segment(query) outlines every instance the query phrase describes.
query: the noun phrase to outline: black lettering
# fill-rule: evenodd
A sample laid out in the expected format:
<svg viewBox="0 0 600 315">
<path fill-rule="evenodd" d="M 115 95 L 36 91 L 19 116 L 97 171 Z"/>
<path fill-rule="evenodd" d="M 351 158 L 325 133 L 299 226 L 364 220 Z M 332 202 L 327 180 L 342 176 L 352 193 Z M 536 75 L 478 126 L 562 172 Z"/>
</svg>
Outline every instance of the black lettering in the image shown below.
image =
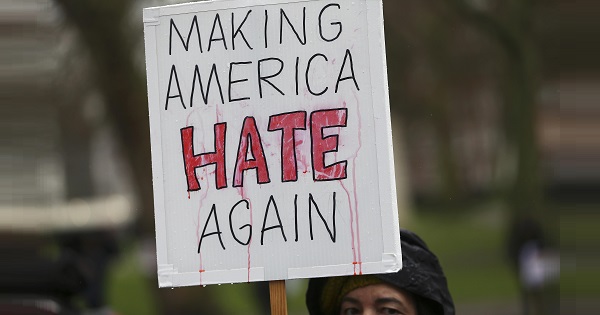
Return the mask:
<svg viewBox="0 0 600 315">
<path fill-rule="evenodd" d="M 337 193 L 333 192 L 333 213 L 332 217 L 333 233 L 328 225 L 326 220 L 323 216 L 318 207 L 318 206 L 314 200 L 313 196 L 309 192 L 309 216 L 310 234 L 311 240 L 314 240 L 313 234 L 312 215 L 313 204 L 316 209 L 316 211 L 319 216 L 324 224 L 326 229 L 330 236 L 330 237 L 334 244 L 336 241 L 336 194 Z"/>
<path fill-rule="evenodd" d="M 212 46 L 213 41 L 222 41 L 224 46 L 225 50 L 227 50 L 227 46 L 224 33 L 219 14 L 217 13 L 213 22 L 208 48 L 208 51 L 210 51 Z M 215 38 L 214 37 L 215 28 L 217 24 L 218 23 L 221 35 L 221 37 Z"/>
<path fill-rule="evenodd" d="M 292 31 L 293 31 L 299 41 L 302 45 L 306 45 L 306 7 L 304 7 L 303 10 L 303 38 L 300 37 L 300 36 L 294 27 L 283 9 L 280 9 L 280 44 L 282 44 L 283 34 L 283 19 L 285 18 Z"/>
<path fill-rule="evenodd" d="M 268 202 L 265 213 L 261 233 L 261 245 L 265 244 L 263 243 L 264 238 L 264 232 L 265 232 L 272 229 L 279 228 L 284 239 L 287 243 L 287 241 L 279 213 L 277 206 L 274 199 L 272 195 L 271 195 Z M 273 204 L 277 218 L 279 224 L 277 225 L 271 226 L 267 228 L 265 227 L 269 211 L 270 205 Z"/>
<path fill-rule="evenodd" d="M 337 3 L 332 3 L 327 5 L 320 11 L 318 21 L 319 19 L 319 31 L 320 37 L 324 40 L 328 42 L 331 42 L 339 38 L 342 32 L 342 23 L 338 21 L 339 22 L 331 22 L 330 25 L 337 25 L 338 27 L 338 31 L 336 35 L 332 38 L 327 38 L 323 35 L 322 22 L 322 16 L 325 10 L 330 7 L 334 6 L 340 9 L 340 5 Z"/>
<path fill-rule="evenodd" d="M 277 58 L 265 58 L 267 59 L 262 59 L 258 61 L 258 76 L 259 94 L 260 98 L 263 98 L 262 80 L 263 81 L 267 83 L 280 93 L 282 95 L 286 95 L 280 89 L 271 82 L 268 80 L 277 76 L 282 72 L 284 67 L 284 63 L 281 59 Z M 263 78 L 261 68 L 261 64 L 267 61 L 278 61 L 280 66 L 279 69 L 276 74 L 265 76 Z"/>
<path fill-rule="evenodd" d="M 298 209 L 297 202 L 298 196 L 299 195 L 295 194 L 294 201 L 294 209 L 295 227 L 295 242 L 298 242 L 299 239 L 298 234 Z"/>
<path fill-rule="evenodd" d="M 309 81 L 309 73 L 312 61 L 318 56 L 322 57 L 326 61 L 328 61 L 327 57 L 323 54 L 317 53 L 310 58 L 307 65 L 306 74 L 305 76 L 307 88 L 312 95 L 319 96 L 325 93 L 328 89 L 328 87 L 325 87 L 321 92 L 315 93 L 311 88 Z"/>
<path fill-rule="evenodd" d="M 172 98 L 179 98 L 182 105 L 185 110 L 187 108 L 186 107 L 184 103 L 182 94 L 175 65 L 172 65 L 169 81 L 165 106 L 165 110 L 169 109 L 168 108 L 169 100 Z M 170 95 L 173 77 L 174 77 L 177 85 L 177 89 L 179 94 L 175 95 Z"/>
<path fill-rule="evenodd" d="M 235 39 L 238 34 L 241 35 L 242 38 L 250 50 L 252 50 L 253 49 L 248 42 L 244 34 L 241 29 L 246 21 L 252 10 L 248 10 L 248 11 L 245 17 L 241 23 L 237 28 L 238 29 L 235 28 L 234 19 L 234 15 L 233 11 L 231 15 L 232 33 L 232 49 L 235 50 Z"/>
<path fill-rule="evenodd" d="M 172 41 L 173 29 L 176 31 L 186 51 L 189 51 L 189 45 L 192 33 L 195 27 L 198 40 L 199 49 L 202 54 L 203 50 L 202 49 L 200 33 L 198 23 L 197 16 L 193 16 L 192 23 L 186 40 L 184 41 L 183 37 L 172 19 L 170 19 L 170 26 L 169 49 L 169 55 L 173 54 L 172 53 Z"/>
<path fill-rule="evenodd" d="M 197 79 L 199 84 L 202 97 L 205 105 L 209 104 L 208 103 L 209 93 L 213 77 L 213 75 L 216 81 L 219 91 L 222 104 L 224 104 L 224 98 L 218 74 L 216 67 L 216 64 L 213 64 L 210 72 L 208 81 L 206 91 L 204 90 L 202 80 L 200 74 L 198 65 L 195 65 L 194 75 L 192 83 L 192 89 L 190 99 L 190 107 L 193 107 L 193 99 L 195 91 L 196 81 Z"/>
<path fill-rule="evenodd" d="M 202 235 L 201 235 L 198 247 L 198 253 L 200 253 L 202 242 L 204 238 L 213 235 L 218 235 L 219 241 L 224 251 L 225 247 L 222 240 L 221 236 L 222 232 L 221 233 L 220 229 L 216 212 L 216 206 L 217 205 L 213 204 L 210 212 L 204 227 L 203 230 Z M 215 226 L 216 226 L 216 230 L 217 231 L 206 234 L 206 230 L 209 222 L 212 216 L 214 216 Z"/>
<path fill-rule="evenodd" d="M 232 77 L 233 67 L 239 65 L 248 65 L 253 63 L 251 62 L 232 62 L 231 64 L 230 62 L 229 73 L 229 79 L 228 92 L 229 102 L 248 100 L 250 99 L 250 97 L 232 98 L 232 88 L 233 84 L 249 81 L 246 78 L 237 80 L 232 80 Z"/>
<path fill-rule="evenodd" d="M 266 10 L 264 10 L 265 15 L 264 24 L 264 45 L 265 49 L 268 48 L 268 11 Z"/>
<path fill-rule="evenodd" d="M 352 55 L 349 49 L 346 49 L 346 51 L 342 65 L 336 83 L 335 89 L 335 93 L 339 92 L 338 91 L 339 84 L 340 82 L 345 80 L 352 79 L 358 91 L 360 91 L 360 89 L 356 80 L 353 63 Z M 342 74 L 343 74 L 347 59 L 351 60 L 350 61 L 351 76 L 347 76 L 343 78 L 341 78 Z"/>
<path fill-rule="evenodd" d="M 246 224 L 240 227 L 239 230 L 243 230 L 244 229 L 249 228 L 248 235 L 246 242 L 243 242 L 238 239 L 233 229 L 232 217 L 235 208 L 242 203 L 245 203 L 246 209 L 250 210 L 249 209 L 249 203 L 247 200 L 243 199 L 238 202 L 232 207 L 230 212 L 229 215 L 229 223 L 231 232 L 234 239 L 241 245 L 248 245 L 250 242 L 252 234 L 252 225 L 250 224 Z"/>
<path fill-rule="evenodd" d="M 297 97 L 299 94 L 299 57 L 296 57 L 295 68 L 295 90 Z"/>
</svg>

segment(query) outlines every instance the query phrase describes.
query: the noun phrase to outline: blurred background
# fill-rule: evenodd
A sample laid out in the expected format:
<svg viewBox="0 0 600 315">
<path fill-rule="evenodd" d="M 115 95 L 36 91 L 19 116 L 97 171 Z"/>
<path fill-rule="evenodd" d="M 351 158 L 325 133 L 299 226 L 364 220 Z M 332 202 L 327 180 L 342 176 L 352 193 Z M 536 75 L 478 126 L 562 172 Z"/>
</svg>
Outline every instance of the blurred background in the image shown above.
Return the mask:
<svg viewBox="0 0 600 315">
<path fill-rule="evenodd" d="M 459 314 L 597 314 L 600 273 L 597 251 L 600 196 L 600 86 L 598 28 L 599 3 L 592 1 L 522 0 L 384 0 L 388 70 L 397 174 L 399 207 L 401 226 L 419 233 L 438 255 L 446 273 Z M 246 284 L 161 290 L 157 288 L 147 102 L 143 45 L 142 8 L 181 2 L 153 0 L 4 0 L 0 1 L 0 269 L 0 314 L 66 314 L 77 309 L 87 314 L 209 314 L 268 314 L 268 290 L 264 284 Z M 305 281 L 288 281 L 288 306 L 292 315 L 307 314 L 304 304 Z"/>
</svg>

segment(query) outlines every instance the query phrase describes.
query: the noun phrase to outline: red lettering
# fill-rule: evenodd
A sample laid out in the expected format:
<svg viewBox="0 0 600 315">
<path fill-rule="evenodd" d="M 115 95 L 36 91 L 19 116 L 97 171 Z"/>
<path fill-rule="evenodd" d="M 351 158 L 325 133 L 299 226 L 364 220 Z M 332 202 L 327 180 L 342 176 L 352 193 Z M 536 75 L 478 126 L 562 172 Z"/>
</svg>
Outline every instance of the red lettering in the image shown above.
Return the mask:
<svg viewBox="0 0 600 315">
<path fill-rule="evenodd" d="M 282 180 L 282 182 L 297 181 L 297 164 L 295 138 L 295 130 L 306 130 L 306 112 L 302 111 L 295 112 L 285 113 L 271 116 L 269 122 L 268 131 L 282 130 L 281 145 Z"/>
<path fill-rule="evenodd" d="M 194 127 L 181 128 L 181 133 L 185 170 L 188 186 L 188 191 L 196 191 L 201 189 L 195 173 L 196 168 L 214 164 L 216 165 L 216 185 L 217 189 L 227 188 L 226 180 L 225 147 L 226 123 L 219 123 L 214 125 L 214 143 L 215 151 L 194 155 L 193 137 Z"/>
<path fill-rule="evenodd" d="M 243 174 L 246 170 L 253 169 L 257 169 L 257 182 L 262 184 L 271 182 L 270 181 L 265 155 L 262 146 L 262 141 L 256 126 L 256 120 L 252 117 L 246 117 L 244 121 L 241 133 L 235 169 L 233 186 L 238 187 L 243 186 Z M 248 153 L 249 153 L 253 156 L 248 160 Z M 247 151 L 250 147 L 250 152 Z"/>
<path fill-rule="evenodd" d="M 312 149 L 312 156 L 313 178 L 316 181 L 326 181 L 339 179 L 343 179 L 347 177 L 346 171 L 347 161 L 342 161 L 334 163 L 330 165 L 325 165 L 325 154 L 331 152 L 337 152 L 339 143 L 338 139 L 338 135 L 323 136 L 323 131 L 325 128 L 338 127 L 346 127 L 347 121 L 347 109 L 341 108 L 339 109 L 322 110 L 311 113 L 310 122 Z"/>
<path fill-rule="evenodd" d="M 310 113 L 311 158 L 314 181 L 323 181 L 338 180 L 347 178 L 347 160 L 339 161 L 326 165 L 325 157 L 327 153 L 338 152 L 339 144 L 339 134 L 324 135 L 324 129 L 347 126 L 347 108 L 338 108 L 336 109 L 320 110 Z M 200 190 L 200 184 L 196 175 L 197 168 L 215 164 L 215 188 L 220 189 L 227 187 L 225 156 L 225 147 L 227 123 L 216 123 L 214 127 L 214 151 L 194 155 L 194 127 L 187 127 L 180 130 L 182 143 L 185 172 L 188 188 L 188 192 Z M 257 183 L 261 184 L 270 183 L 270 176 L 261 137 L 257 127 L 255 118 L 250 116 L 245 118 L 242 125 L 232 183 L 234 187 L 240 187 L 244 185 L 244 173 L 248 170 L 256 169 Z M 298 181 L 297 152 L 298 148 L 295 140 L 295 130 L 306 130 L 307 111 L 296 111 L 269 116 L 268 132 L 281 131 L 281 174 L 282 182 Z"/>
</svg>

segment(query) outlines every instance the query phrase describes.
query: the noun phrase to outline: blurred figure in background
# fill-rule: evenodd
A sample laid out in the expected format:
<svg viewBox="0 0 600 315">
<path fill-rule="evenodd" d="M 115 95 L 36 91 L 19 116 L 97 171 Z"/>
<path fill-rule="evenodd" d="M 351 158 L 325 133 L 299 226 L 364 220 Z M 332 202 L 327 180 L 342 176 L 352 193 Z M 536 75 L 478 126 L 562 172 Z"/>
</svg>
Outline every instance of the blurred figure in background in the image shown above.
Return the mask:
<svg viewBox="0 0 600 315">
<path fill-rule="evenodd" d="M 534 219 L 530 217 L 525 216 L 517 219 L 513 222 L 509 233 L 508 246 L 508 252 L 512 267 L 518 278 L 521 293 L 523 314 L 526 315 L 537 315 L 548 314 L 545 309 L 548 304 L 544 302 L 544 290 L 547 285 L 558 276 L 557 256 L 550 250 L 543 232 L 542 226 Z"/>
<path fill-rule="evenodd" d="M 521 292 L 523 307 L 523 314 L 528 315 L 541 314 L 541 306 L 542 302 L 541 287 L 543 283 L 543 274 L 540 270 L 540 253 L 545 243 L 541 226 L 532 218 L 528 217 L 524 217 L 515 220 L 512 224 L 509 234 L 508 247 L 509 258 L 512 266 L 517 276 Z"/>
</svg>

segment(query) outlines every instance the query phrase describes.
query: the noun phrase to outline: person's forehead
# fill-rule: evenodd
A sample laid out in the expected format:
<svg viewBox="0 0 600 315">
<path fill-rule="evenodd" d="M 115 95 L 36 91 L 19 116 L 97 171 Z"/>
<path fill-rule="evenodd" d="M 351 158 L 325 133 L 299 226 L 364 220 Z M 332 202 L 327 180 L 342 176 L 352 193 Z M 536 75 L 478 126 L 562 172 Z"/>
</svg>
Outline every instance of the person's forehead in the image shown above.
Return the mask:
<svg viewBox="0 0 600 315">
<path fill-rule="evenodd" d="M 402 302 L 406 303 L 413 302 L 410 294 L 402 290 L 391 285 L 382 283 L 383 284 L 374 284 L 355 289 L 347 294 L 346 297 L 353 298 L 370 298 L 374 300 L 384 298 L 394 298 Z"/>
</svg>

